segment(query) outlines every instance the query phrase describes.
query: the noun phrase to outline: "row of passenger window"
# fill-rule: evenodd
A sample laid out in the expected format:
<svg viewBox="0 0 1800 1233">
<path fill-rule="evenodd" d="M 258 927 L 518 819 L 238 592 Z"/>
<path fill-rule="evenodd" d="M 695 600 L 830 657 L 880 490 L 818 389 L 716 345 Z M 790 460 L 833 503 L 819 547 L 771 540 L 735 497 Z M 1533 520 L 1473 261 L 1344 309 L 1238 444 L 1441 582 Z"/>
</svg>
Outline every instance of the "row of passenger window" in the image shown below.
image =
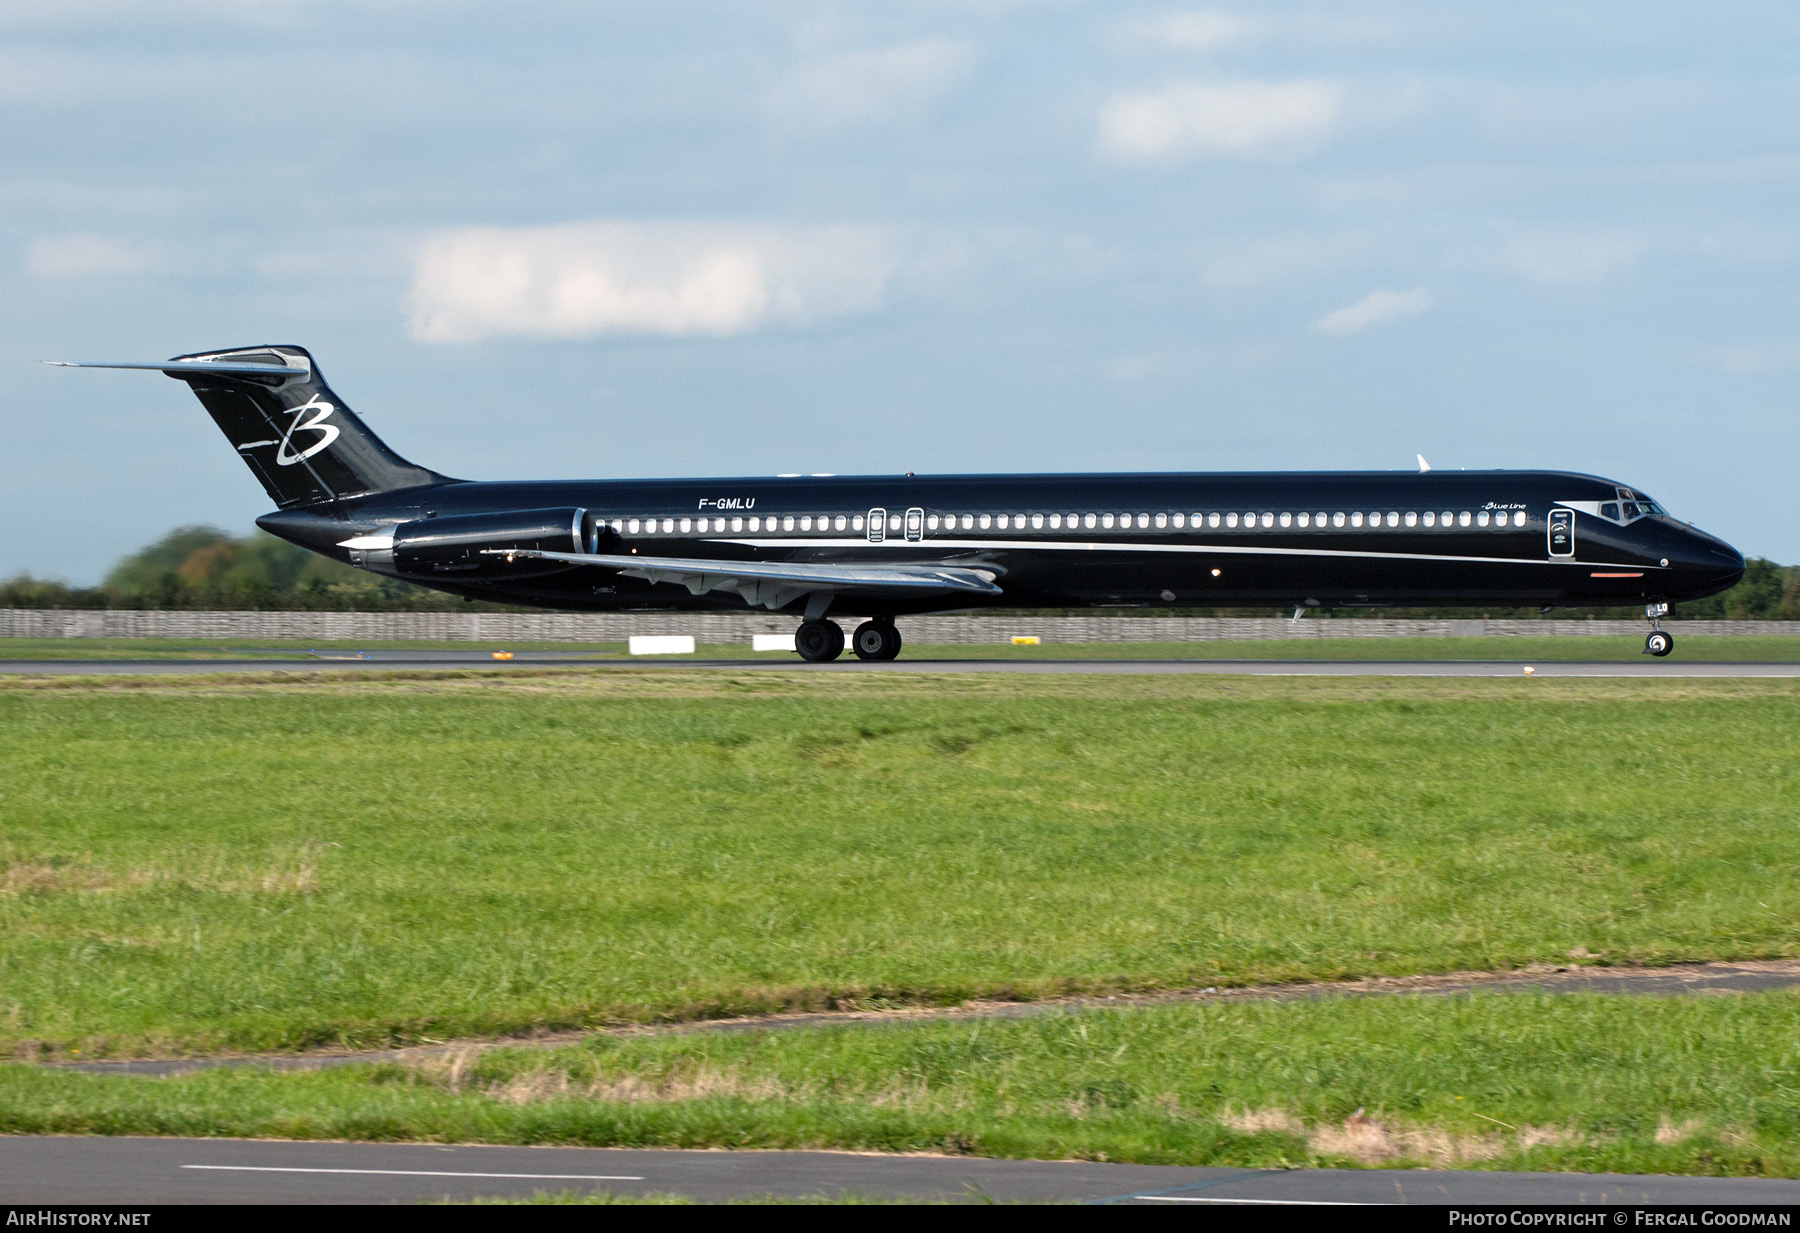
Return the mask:
<svg viewBox="0 0 1800 1233">
<path fill-rule="evenodd" d="M 849 531 L 864 532 L 866 525 L 865 516 L 833 515 L 754 516 L 682 518 L 614 519 L 609 523 L 613 530 L 627 534 L 709 534 L 788 531 Z M 900 524 L 897 516 L 892 520 L 897 531 Z"/>
<path fill-rule="evenodd" d="M 1221 512 L 1199 513 L 971 514 L 926 515 L 925 531 L 1055 530 L 1242 529 L 1366 529 L 1408 527 L 1524 527 L 1528 519 L 1524 511 L 1466 511 L 1453 511 Z M 612 519 L 612 529 L 627 534 L 701 534 L 785 532 L 865 532 L 866 522 L 864 515 L 818 515 Z M 889 530 L 901 531 L 901 516 L 889 515 Z"/>
<path fill-rule="evenodd" d="M 989 530 L 991 526 L 1003 530 L 1079 529 L 1083 530 L 1210 529 L 1304 528 L 1308 529 L 1401 527 L 1485 527 L 1526 526 L 1525 512 L 1485 511 L 1396 511 L 1280 512 L 1268 511 L 1155 514 L 1144 513 L 948 515 L 941 519 L 944 530 Z M 935 515 L 926 518 L 926 530 L 939 530 L 941 520 Z"/>
</svg>

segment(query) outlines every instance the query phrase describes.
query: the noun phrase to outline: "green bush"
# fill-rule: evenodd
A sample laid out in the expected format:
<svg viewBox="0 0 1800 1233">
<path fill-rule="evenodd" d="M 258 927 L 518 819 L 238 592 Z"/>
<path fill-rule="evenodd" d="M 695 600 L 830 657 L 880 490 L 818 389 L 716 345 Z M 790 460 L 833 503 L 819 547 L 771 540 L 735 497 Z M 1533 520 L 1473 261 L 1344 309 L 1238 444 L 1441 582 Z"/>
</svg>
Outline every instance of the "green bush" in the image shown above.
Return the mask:
<svg viewBox="0 0 1800 1233">
<path fill-rule="evenodd" d="M 80 588 L 23 574 L 0 584 L 0 607 L 230 610 L 279 609 L 358 611 L 503 609 L 506 605 L 476 604 L 419 586 L 363 572 L 258 530 L 239 539 L 211 526 L 190 526 L 176 529 L 154 543 L 120 560 L 97 588 Z"/>
</svg>

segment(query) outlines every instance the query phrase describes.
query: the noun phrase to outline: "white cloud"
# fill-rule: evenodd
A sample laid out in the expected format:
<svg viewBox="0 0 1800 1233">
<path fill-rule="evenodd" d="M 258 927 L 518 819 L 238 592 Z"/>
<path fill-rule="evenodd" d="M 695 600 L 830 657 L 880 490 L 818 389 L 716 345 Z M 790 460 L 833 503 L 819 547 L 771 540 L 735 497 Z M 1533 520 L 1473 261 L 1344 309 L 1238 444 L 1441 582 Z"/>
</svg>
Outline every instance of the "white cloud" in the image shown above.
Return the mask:
<svg viewBox="0 0 1800 1233">
<path fill-rule="evenodd" d="M 883 48 L 867 49 L 814 56 L 787 75 L 773 90 L 772 105 L 782 118 L 806 127 L 836 129 L 860 124 L 890 122 L 920 115 L 967 77 L 974 58 L 968 46 L 952 41 L 931 40 Z"/>
<path fill-rule="evenodd" d="M 1376 289 L 1355 303 L 1327 314 L 1314 323 L 1314 329 L 1327 334 L 1350 334 L 1387 322 L 1421 314 L 1433 306 L 1433 299 L 1425 288 L 1419 287 L 1404 292 Z"/>
<path fill-rule="evenodd" d="M 1301 47 L 1325 46 L 1339 53 L 1350 47 L 1389 46 L 1413 41 L 1430 30 L 1430 23 L 1330 12 L 1279 12 L 1277 6 L 1263 5 L 1253 17 L 1214 9 L 1177 11 L 1126 23 L 1120 31 L 1131 42 L 1154 45 L 1170 51 L 1207 53 L 1256 44 Z"/>
<path fill-rule="evenodd" d="M 1636 262 L 1647 246 L 1643 237 L 1611 233 L 1560 234 L 1541 233 L 1518 236 L 1507 242 L 1494 257 L 1494 264 L 1503 271 L 1521 275 L 1532 281 L 1550 285 L 1568 285 L 1594 283 L 1623 272 Z"/>
<path fill-rule="evenodd" d="M 1244 18 L 1232 14 L 1213 11 L 1197 11 L 1171 14 L 1137 24 L 1132 31 L 1139 37 L 1172 49 L 1188 51 L 1212 51 L 1243 40 L 1251 32 L 1251 23 Z"/>
<path fill-rule="evenodd" d="M 1100 117 L 1101 144 L 1115 156 L 1131 161 L 1167 161 L 1200 154 L 1249 155 L 1298 151 L 1322 138 L 1334 124 L 1341 107 L 1340 91 L 1326 82 L 1302 81 L 1285 83 L 1246 82 L 1220 85 L 1180 84 L 1158 91 L 1118 96 L 1104 104 Z"/>
<path fill-rule="evenodd" d="M 608 335 L 729 336 L 775 325 L 800 325 L 868 309 L 878 303 L 897 265 L 891 236 L 884 229 L 863 227 L 787 227 L 718 223 L 613 221 L 532 228 L 468 228 L 440 234 L 424 244 L 417 259 L 412 298 L 411 334 L 420 341 L 452 343 L 506 335 L 575 339 Z"/>
<path fill-rule="evenodd" d="M 78 234 L 40 237 L 28 249 L 24 265 L 28 273 L 39 278 L 62 278 L 143 274 L 159 272 L 167 266 L 164 255 L 157 247 L 101 236 Z"/>
</svg>

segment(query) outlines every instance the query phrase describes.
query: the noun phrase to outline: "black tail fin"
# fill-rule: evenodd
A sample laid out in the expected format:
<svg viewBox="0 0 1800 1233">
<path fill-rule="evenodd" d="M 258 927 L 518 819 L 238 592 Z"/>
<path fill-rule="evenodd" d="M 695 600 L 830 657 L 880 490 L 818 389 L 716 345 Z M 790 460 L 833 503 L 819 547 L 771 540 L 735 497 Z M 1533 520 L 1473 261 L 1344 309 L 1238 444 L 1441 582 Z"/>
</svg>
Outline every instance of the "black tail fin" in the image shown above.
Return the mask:
<svg viewBox="0 0 1800 1233">
<path fill-rule="evenodd" d="M 384 491 L 445 482 L 447 477 L 407 462 L 387 447 L 327 385 L 309 353 L 299 346 L 277 345 L 182 355 L 174 360 L 193 365 L 167 374 L 186 381 L 281 509 Z M 206 362 L 232 366 L 235 372 L 214 374 L 199 367 Z M 243 371 L 251 365 L 289 370 L 264 376 Z"/>
<path fill-rule="evenodd" d="M 279 507 L 283 509 L 386 491 L 449 482 L 449 478 L 400 458 L 375 436 L 326 384 L 307 350 L 296 345 L 270 345 L 183 355 L 162 363 L 88 364 L 70 366 L 151 369 L 187 382 Z"/>
</svg>

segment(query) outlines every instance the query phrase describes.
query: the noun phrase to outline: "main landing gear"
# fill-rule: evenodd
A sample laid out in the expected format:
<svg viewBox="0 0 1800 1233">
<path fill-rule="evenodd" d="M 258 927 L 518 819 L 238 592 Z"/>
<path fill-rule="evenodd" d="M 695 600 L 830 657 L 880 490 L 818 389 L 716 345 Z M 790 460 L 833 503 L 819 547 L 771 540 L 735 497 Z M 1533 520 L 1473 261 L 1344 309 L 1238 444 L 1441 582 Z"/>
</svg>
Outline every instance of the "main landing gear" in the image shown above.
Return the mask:
<svg viewBox="0 0 1800 1233">
<path fill-rule="evenodd" d="M 899 631 L 892 621 L 878 618 L 866 622 L 857 628 L 852 638 L 852 647 L 857 657 L 865 661 L 889 661 L 896 658 L 902 646 L 902 639 Z"/>
<path fill-rule="evenodd" d="M 834 622 L 822 619 L 804 620 L 797 628 L 795 638 L 795 648 L 803 660 L 810 662 L 827 662 L 839 658 L 845 646 L 845 636 L 841 627 Z"/>
<path fill-rule="evenodd" d="M 1674 640 L 1672 635 L 1660 629 L 1660 619 L 1668 613 L 1670 607 L 1665 603 L 1646 604 L 1645 612 L 1646 618 L 1651 622 L 1652 630 L 1645 641 L 1645 653 L 1657 657 L 1666 657 L 1672 652 Z"/>
<path fill-rule="evenodd" d="M 803 621 L 795 633 L 795 648 L 801 658 L 809 662 L 827 662 L 837 659 L 845 649 L 846 641 L 842 628 L 831 620 L 817 619 Z M 867 661 L 887 661 L 896 658 L 902 646 L 901 635 L 891 619 L 875 618 L 858 626 L 851 640 L 851 646 L 858 658 Z"/>
</svg>

